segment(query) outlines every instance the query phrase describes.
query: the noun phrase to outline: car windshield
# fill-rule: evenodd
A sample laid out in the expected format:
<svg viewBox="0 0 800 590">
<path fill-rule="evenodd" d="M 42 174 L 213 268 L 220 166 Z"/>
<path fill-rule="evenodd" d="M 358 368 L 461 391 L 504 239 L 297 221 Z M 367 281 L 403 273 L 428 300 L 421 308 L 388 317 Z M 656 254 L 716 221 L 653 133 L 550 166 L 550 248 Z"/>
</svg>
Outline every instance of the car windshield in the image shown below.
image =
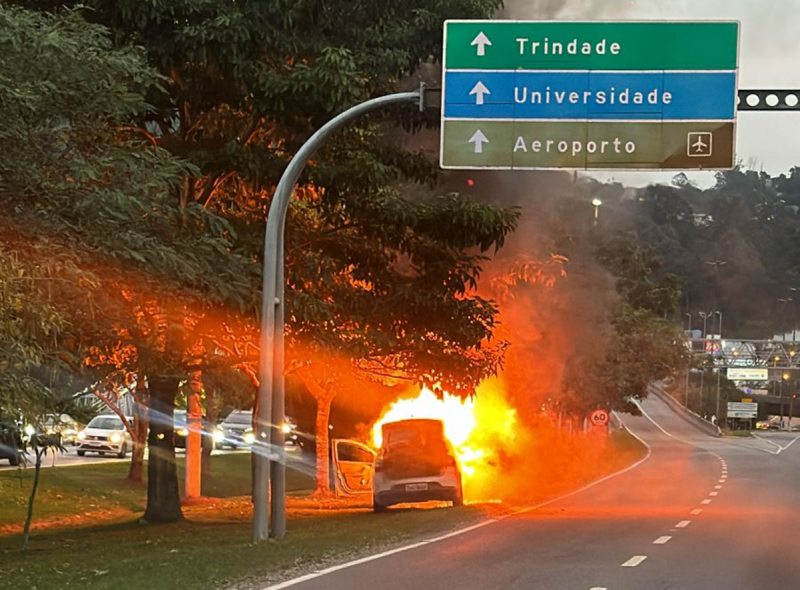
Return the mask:
<svg viewBox="0 0 800 590">
<path fill-rule="evenodd" d="M 232 412 L 224 421 L 225 423 L 234 424 L 252 424 L 253 419 L 251 412 Z"/>
<path fill-rule="evenodd" d="M 409 445 L 410 446 L 426 447 L 432 444 L 444 442 L 443 427 L 442 423 L 438 421 L 428 420 L 414 420 L 387 424 L 383 426 L 384 432 L 384 445 L 388 449 Z"/>
<path fill-rule="evenodd" d="M 92 428 L 110 430 L 118 430 L 123 428 L 123 424 L 119 417 L 113 416 L 97 416 L 90 421 L 87 428 Z"/>
</svg>

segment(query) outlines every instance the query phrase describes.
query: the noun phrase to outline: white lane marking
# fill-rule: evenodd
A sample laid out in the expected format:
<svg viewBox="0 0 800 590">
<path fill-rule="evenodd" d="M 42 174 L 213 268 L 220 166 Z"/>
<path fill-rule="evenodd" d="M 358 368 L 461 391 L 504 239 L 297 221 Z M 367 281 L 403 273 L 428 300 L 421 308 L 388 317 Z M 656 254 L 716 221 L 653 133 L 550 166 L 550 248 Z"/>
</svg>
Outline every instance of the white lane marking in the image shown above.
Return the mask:
<svg viewBox="0 0 800 590">
<path fill-rule="evenodd" d="M 692 515 L 697 515 L 701 514 L 703 510 L 699 508 L 695 509 L 694 508 L 691 512 Z"/>
<path fill-rule="evenodd" d="M 787 445 L 781 448 L 784 450 L 784 451 L 791 447 L 800 437 L 799 435 L 798 437 L 796 437 L 790 442 Z"/>
<path fill-rule="evenodd" d="M 714 496 L 718 496 L 718 492 L 717 491 L 714 491 L 710 492 L 709 496 L 716 497 Z"/>
<path fill-rule="evenodd" d="M 629 560 L 622 564 L 622 567 L 636 567 L 646 560 L 647 556 L 638 555 L 640 556 L 635 556 L 629 559 Z"/>
<path fill-rule="evenodd" d="M 701 501 L 701 504 L 707 505 L 711 503 L 713 501 L 710 499 L 705 499 Z"/>
<path fill-rule="evenodd" d="M 683 520 L 681 521 L 674 526 L 677 528 L 685 528 L 692 522 L 689 520 Z"/>
<path fill-rule="evenodd" d="M 661 536 L 653 542 L 653 544 L 660 545 L 666 544 L 668 541 L 672 539 L 672 537 L 670 536 Z"/>
<path fill-rule="evenodd" d="M 609 590 L 605 587 L 594 587 L 589 590 Z"/>
<path fill-rule="evenodd" d="M 373 555 L 330 567 L 286 581 L 264 587 L 260 590 L 282 590 L 322 576 L 379 559 L 441 541 L 493 524 L 514 516 L 529 512 L 577 495 L 613 478 L 631 471 L 639 466 L 649 459 L 652 453 L 651 447 L 635 433 L 625 428 L 631 435 L 644 445 L 647 451 L 645 457 L 628 467 L 597 480 L 579 489 L 539 504 L 515 511 L 510 514 L 486 520 L 474 525 L 464 528 L 430 539 L 399 547 Z"/>
<path fill-rule="evenodd" d="M 769 439 L 764 438 L 756 434 L 752 435 L 759 440 L 760 440 L 775 447 L 777 450 L 773 451 L 768 449 L 761 449 L 757 447 L 745 447 L 748 448 L 753 448 L 775 455 L 780 455 L 784 451 L 791 447 L 800 437 L 800 436 L 793 438 L 789 443 L 785 445 L 781 445 Z"/>
<path fill-rule="evenodd" d="M 715 490 L 720 490 L 724 487 L 721 485 L 716 485 L 715 488 Z"/>
</svg>

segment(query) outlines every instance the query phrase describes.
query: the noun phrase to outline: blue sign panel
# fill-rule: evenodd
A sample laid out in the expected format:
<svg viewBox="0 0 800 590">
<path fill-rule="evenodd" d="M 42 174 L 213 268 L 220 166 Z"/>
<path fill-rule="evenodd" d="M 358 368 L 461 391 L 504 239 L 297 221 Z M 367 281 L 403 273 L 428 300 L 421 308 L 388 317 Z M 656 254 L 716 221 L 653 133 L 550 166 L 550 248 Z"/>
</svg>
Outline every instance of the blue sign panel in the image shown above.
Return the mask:
<svg viewBox="0 0 800 590">
<path fill-rule="evenodd" d="M 736 72 L 637 72 L 633 73 L 596 71 L 449 71 L 446 75 L 446 93 L 443 112 L 446 118 L 538 120 L 636 120 L 701 121 L 730 120 L 735 117 L 735 102 L 730 98 L 736 95 Z"/>
</svg>

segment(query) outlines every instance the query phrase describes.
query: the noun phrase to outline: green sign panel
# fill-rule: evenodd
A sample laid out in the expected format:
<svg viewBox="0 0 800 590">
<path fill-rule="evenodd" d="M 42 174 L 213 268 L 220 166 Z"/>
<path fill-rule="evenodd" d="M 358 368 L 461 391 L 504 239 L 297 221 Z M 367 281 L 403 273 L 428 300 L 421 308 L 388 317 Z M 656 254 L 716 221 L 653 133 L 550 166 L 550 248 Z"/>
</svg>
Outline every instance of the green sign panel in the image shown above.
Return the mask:
<svg viewBox="0 0 800 590">
<path fill-rule="evenodd" d="M 536 169 L 545 168 L 722 169 L 734 166 L 735 124 L 737 93 L 739 23 L 735 22 L 583 22 L 447 21 L 445 27 L 442 122 L 441 163 L 444 168 Z"/>
</svg>

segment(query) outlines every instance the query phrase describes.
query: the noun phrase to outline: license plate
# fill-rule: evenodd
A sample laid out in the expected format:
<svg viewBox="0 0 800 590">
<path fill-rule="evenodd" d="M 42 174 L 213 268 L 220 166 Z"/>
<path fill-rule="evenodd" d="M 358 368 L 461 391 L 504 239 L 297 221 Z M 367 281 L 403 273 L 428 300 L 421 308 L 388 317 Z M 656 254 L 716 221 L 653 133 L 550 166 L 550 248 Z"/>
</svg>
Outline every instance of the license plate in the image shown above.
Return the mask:
<svg viewBox="0 0 800 590">
<path fill-rule="evenodd" d="M 429 488 L 427 483 L 417 483 L 413 484 L 405 484 L 405 490 L 410 492 L 415 491 L 425 491 Z"/>
</svg>

